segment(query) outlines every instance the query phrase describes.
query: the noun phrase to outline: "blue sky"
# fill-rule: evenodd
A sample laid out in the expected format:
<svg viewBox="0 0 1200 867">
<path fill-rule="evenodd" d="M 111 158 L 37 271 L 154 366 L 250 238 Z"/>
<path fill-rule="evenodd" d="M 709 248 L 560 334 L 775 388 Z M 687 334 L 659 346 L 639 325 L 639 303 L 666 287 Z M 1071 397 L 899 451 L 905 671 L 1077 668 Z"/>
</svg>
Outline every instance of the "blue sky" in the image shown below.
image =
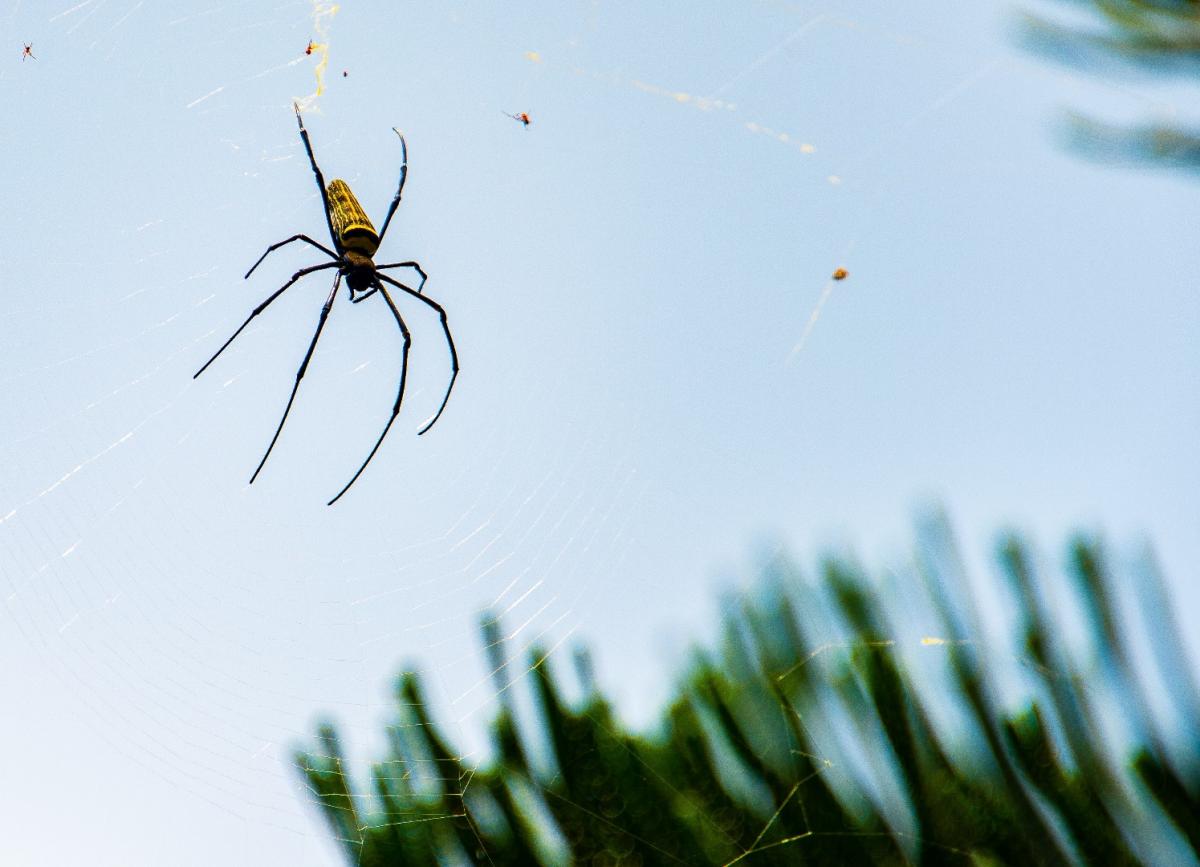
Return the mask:
<svg viewBox="0 0 1200 867">
<path fill-rule="evenodd" d="M 50 3 L 0 3 L 3 196 L 0 460 L 0 686 L 10 703 L 0 731 L 14 750 L 3 809 L 19 830 L 0 841 L 4 864 L 91 864 L 336 863 L 286 760 L 320 714 L 338 719 L 358 756 L 377 748 L 392 674 L 409 662 L 426 670 L 439 715 L 477 749 L 492 694 L 474 629 L 481 608 L 501 609 L 514 646 L 591 644 L 602 680 L 632 719 L 647 720 L 692 639 L 711 633 L 721 588 L 746 582 L 756 549 L 780 540 L 810 563 L 821 550 L 850 543 L 874 566 L 905 558 L 915 508 L 942 502 L 982 568 L 999 527 L 1027 529 L 1053 567 L 1069 528 L 1103 529 L 1124 558 L 1146 537 L 1155 543 L 1184 620 L 1198 612 L 1198 367 L 1194 177 L 1094 164 L 1062 148 L 1054 126 L 1068 107 L 1116 120 L 1159 119 L 1182 97 L 1150 80 L 1098 80 L 1026 55 L 1011 37 L 1017 5 L 754 2 L 734 10 L 686 3 L 350 3 L 318 21 L 309 2 L 160 5 L 128 0 Z M 291 247 L 242 280 L 266 244 L 324 225 L 290 106 L 316 89 L 310 38 L 329 46 L 324 91 L 305 115 L 326 178 L 343 177 L 378 220 L 396 187 L 399 127 L 409 141 L 409 185 L 379 260 L 419 259 L 431 276 L 425 291 L 446 306 L 464 368 L 442 420 L 418 439 L 450 372 L 438 321 L 418 304 L 402 307 L 414 337 L 405 407 L 367 473 L 333 510 L 324 505 L 361 463 L 391 409 L 401 342 L 383 304 L 338 301 L 281 440 L 253 488 L 245 483 L 268 443 L 330 284 L 321 274 L 290 290 L 197 382 L 190 376 L 255 306 L 316 252 Z M 528 130 L 502 114 L 524 111 L 534 119 Z"/>
</svg>

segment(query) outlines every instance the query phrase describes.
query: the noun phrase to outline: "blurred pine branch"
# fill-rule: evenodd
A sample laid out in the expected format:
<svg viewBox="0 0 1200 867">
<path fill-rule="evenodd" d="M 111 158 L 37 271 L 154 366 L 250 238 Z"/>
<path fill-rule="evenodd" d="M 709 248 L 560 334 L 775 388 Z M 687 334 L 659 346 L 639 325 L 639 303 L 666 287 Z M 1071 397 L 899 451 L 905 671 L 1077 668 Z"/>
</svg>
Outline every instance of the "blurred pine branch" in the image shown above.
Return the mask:
<svg viewBox="0 0 1200 867">
<path fill-rule="evenodd" d="M 1118 74 L 1135 69 L 1162 76 L 1180 76 L 1200 81 L 1200 0 L 1078 0 L 1068 5 L 1076 12 L 1086 8 L 1088 23 L 1067 23 L 1062 19 L 1027 13 L 1021 20 L 1020 36 L 1031 48 L 1060 62 L 1098 72 Z M 1161 122 L 1121 127 L 1072 112 L 1066 120 L 1068 141 L 1090 156 L 1113 161 L 1140 161 L 1167 166 L 1200 169 L 1200 131 Z"/>
<path fill-rule="evenodd" d="M 982 638 L 963 566 L 945 522 L 936 518 L 924 527 L 909 577 L 875 590 L 859 567 L 838 558 L 824 562 L 818 587 L 800 580 L 795 566 L 782 555 L 768 564 L 760 592 L 727 615 L 718 656 L 700 653 L 652 735 L 628 731 L 595 684 L 588 657 L 575 659 L 584 698 L 572 706 L 543 650 L 534 649 L 524 666 L 507 659 L 499 623 L 485 618 L 482 631 L 498 702 L 491 761 L 481 768 L 465 764 L 432 719 L 416 673 L 399 679 L 395 723 L 388 729 L 389 751 L 359 792 L 332 725 L 321 726 L 315 744 L 295 757 L 307 784 L 351 865 L 487 864 L 1052 865 L 1188 864 L 1200 857 L 1200 700 L 1161 581 L 1148 555 L 1132 573 L 1153 665 L 1150 673 L 1135 667 L 1131 617 L 1116 604 L 1114 573 L 1100 540 L 1080 535 L 1068 545 L 1068 567 L 1087 641 L 1065 640 L 1063 604 L 1052 605 L 1029 545 L 1013 535 L 1000 541 L 998 559 L 1012 597 L 1018 651 L 989 647 Z M 519 725 L 512 688 L 530 686 L 541 726 Z M 1147 686 L 1152 672 L 1165 686 L 1174 725 L 1151 712 Z M 917 620 L 937 633 L 921 635 Z"/>
</svg>

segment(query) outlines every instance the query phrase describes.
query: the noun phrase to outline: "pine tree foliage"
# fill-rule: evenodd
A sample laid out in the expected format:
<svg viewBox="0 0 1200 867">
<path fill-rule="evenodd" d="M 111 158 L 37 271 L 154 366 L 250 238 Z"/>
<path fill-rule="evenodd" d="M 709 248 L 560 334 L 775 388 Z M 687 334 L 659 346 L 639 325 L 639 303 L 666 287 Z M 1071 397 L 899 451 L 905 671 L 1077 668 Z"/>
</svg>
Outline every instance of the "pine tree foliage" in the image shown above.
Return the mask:
<svg viewBox="0 0 1200 867">
<path fill-rule="evenodd" d="M 1028 14 L 1022 20 L 1021 35 L 1031 47 L 1065 63 L 1110 74 L 1142 71 L 1200 81 L 1200 0 L 1090 0 L 1084 3 L 1060 4 L 1064 11 L 1078 13 L 1082 7 L 1089 13 L 1082 24 L 1075 13 L 1068 24 L 1060 17 Z M 1107 123 L 1075 112 L 1067 116 L 1066 132 L 1070 142 L 1084 152 L 1102 159 L 1143 161 L 1200 170 L 1200 130 L 1183 128 L 1174 123 L 1150 123 L 1130 126 Z"/>
<path fill-rule="evenodd" d="M 759 591 L 728 610 L 719 647 L 699 652 L 654 732 L 630 732 L 595 683 L 589 657 L 576 657 L 583 699 L 567 701 L 558 670 L 561 657 L 536 648 L 528 660 L 507 660 L 499 623 L 485 618 L 481 632 L 498 693 L 491 759 L 478 768 L 465 764 L 433 719 L 416 673 L 399 677 L 389 751 L 368 775 L 349 773 L 334 727 L 322 726 L 313 745 L 295 756 L 304 780 L 351 865 L 722 865 L 1200 864 L 1200 698 L 1154 563 L 1145 556 L 1119 582 L 1100 541 L 1082 535 L 1070 541 L 1066 571 L 1074 585 L 1061 588 L 1042 578 L 1031 547 L 1012 534 L 1000 542 L 997 559 L 1011 605 L 1015 642 L 1005 650 L 983 641 L 966 575 L 943 521 L 926 525 L 912 567 L 874 583 L 848 559 L 828 558 L 812 584 L 782 555 L 768 562 Z M 536 707 L 536 721 L 520 723 L 511 680 L 521 670 Z M 1069 639 L 1061 590 L 1070 593 L 1086 640 Z M 1153 663 L 1135 664 L 1135 639 L 1149 644 Z M 1144 606 L 1133 615 L 1115 600 L 1118 589 Z M 1152 684 L 1163 686 L 1157 713 L 1151 711 Z M 936 635 L 915 634 L 912 622 L 935 627 Z"/>
</svg>

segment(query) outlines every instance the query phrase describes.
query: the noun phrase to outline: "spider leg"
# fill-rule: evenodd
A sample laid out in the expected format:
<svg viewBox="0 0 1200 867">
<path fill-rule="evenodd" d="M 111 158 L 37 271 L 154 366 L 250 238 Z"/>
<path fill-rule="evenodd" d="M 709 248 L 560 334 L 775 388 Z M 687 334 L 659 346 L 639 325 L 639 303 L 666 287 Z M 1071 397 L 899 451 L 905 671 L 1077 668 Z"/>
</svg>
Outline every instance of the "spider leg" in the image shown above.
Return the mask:
<svg viewBox="0 0 1200 867">
<path fill-rule="evenodd" d="M 409 348 L 411 343 L 410 333 L 396 305 L 384 287 L 377 282 L 372 292 L 378 290 L 383 296 L 397 323 L 403 337 L 402 360 L 400 377 L 397 396 L 389 418 L 377 441 L 364 462 L 346 485 L 327 505 L 331 505 L 341 498 L 363 472 L 378 450 L 396 418 L 400 410 L 405 387 Z"/>
<path fill-rule="evenodd" d="M 400 138 L 402 149 L 402 163 L 397 191 L 390 205 L 379 233 L 379 239 L 381 244 L 391 220 L 400 202 L 403 188 L 405 184 L 407 172 L 407 150 L 405 138 L 396 128 L 392 129 Z"/>
<path fill-rule="evenodd" d="M 296 282 L 299 278 L 313 272 L 338 266 L 339 262 L 332 262 L 302 269 L 293 274 L 290 280 L 255 308 L 241 325 L 203 366 L 194 374 L 193 379 L 199 377 L 250 323 L 254 318 Z"/>
<path fill-rule="evenodd" d="M 320 250 L 328 255 L 333 259 L 339 259 L 338 255 L 324 246 L 315 241 L 306 235 L 302 234 L 297 234 L 283 241 L 270 245 L 264 253 L 254 264 L 245 275 L 243 279 L 247 279 L 253 272 L 265 259 L 270 253 L 290 243 L 301 240 Z"/>
<path fill-rule="evenodd" d="M 429 298 L 420 294 L 415 290 L 383 274 L 377 274 L 378 279 L 391 284 L 418 299 L 438 312 L 448 345 L 451 357 L 452 371 L 449 383 L 441 404 L 437 411 L 427 423 L 418 431 L 418 435 L 424 434 L 434 425 L 442 413 L 449 399 L 454 383 L 459 371 L 458 357 L 448 324 L 446 312 L 441 305 Z M 384 291 L 381 285 L 379 290 Z"/>
<path fill-rule="evenodd" d="M 354 297 L 351 298 L 351 303 L 356 304 L 360 303 L 375 294 L 378 290 L 377 288 L 373 288 L 366 292 L 356 298 Z"/>
<path fill-rule="evenodd" d="M 394 263 L 376 266 L 377 271 L 381 270 L 404 267 L 410 267 L 416 270 L 421 276 L 421 282 L 416 291 L 419 295 L 423 292 L 423 288 L 428 276 L 420 264 L 414 261 L 405 261 L 407 262 Z"/>
<path fill-rule="evenodd" d="M 322 174 L 316 162 L 308 133 L 304 126 L 300 110 L 299 103 L 293 102 L 302 140 L 304 145 L 319 188 L 329 232 L 335 248 L 341 253 L 342 247 L 334 230 L 325 182 Z"/>
<path fill-rule="evenodd" d="M 320 335 L 329 315 L 339 287 L 341 278 L 340 270 L 336 275 L 333 287 L 321 311 L 317 327 L 305 356 L 296 374 L 296 379 L 282 417 L 269 446 L 250 480 L 251 485 L 263 467 L 279 437 L 295 398 L 301 381 L 305 374 L 309 363 L 314 353 Z"/>
</svg>

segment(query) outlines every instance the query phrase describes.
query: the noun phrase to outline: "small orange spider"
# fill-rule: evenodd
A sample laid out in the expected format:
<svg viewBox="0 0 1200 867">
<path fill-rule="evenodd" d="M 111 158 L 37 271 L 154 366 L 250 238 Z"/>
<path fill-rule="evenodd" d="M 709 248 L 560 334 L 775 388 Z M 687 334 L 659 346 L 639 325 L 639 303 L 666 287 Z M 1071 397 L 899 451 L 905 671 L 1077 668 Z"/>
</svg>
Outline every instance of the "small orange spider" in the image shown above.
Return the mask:
<svg viewBox="0 0 1200 867">
<path fill-rule="evenodd" d="M 524 112 L 517 114 L 511 114 L 506 112 L 502 112 L 507 116 L 522 123 L 526 128 L 531 124 L 531 120 L 528 114 Z"/>
<path fill-rule="evenodd" d="M 307 55 L 311 55 L 316 47 L 314 43 L 310 40 L 306 48 L 305 53 Z"/>
<path fill-rule="evenodd" d="M 844 280 L 848 275 L 848 271 L 843 268 L 837 268 L 832 275 L 833 280 Z"/>
<path fill-rule="evenodd" d="M 26 57 L 37 60 L 36 58 L 32 53 L 32 44 L 25 44 L 24 47 L 21 59 L 22 63 Z"/>
</svg>

